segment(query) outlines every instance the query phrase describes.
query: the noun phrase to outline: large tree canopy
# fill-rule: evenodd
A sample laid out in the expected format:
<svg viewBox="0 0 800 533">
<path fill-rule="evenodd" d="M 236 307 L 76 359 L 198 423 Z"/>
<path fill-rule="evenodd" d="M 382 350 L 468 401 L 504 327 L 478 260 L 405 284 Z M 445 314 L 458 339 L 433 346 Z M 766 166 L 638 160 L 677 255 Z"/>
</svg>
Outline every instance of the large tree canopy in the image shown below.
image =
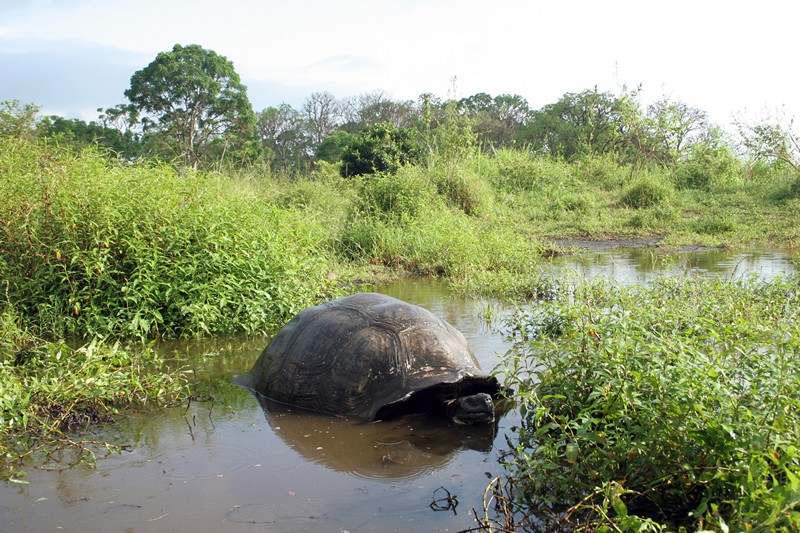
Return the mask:
<svg viewBox="0 0 800 533">
<path fill-rule="evenodd" d="M 568 160 L 583 155 L 612 153 L 619 149 L 622 144 L 627 142 L 626 132 L 630 124 L 629 99 L 615 96 L 607 92 L 599 92 L 596 88 L 578 93 L 567 93 L 558 101 L 532 113 L 531 118 L 518 135 L 518 140 L 529 145 L 533 148 Z"/>
<path fill-rule="evenodd" d="M 225 57 L 196 45 L 183 46 L 176 44 L 172 51 L 159 53 L 154 61 L 131 77 L 131 87 L 124 93 L 141 117 L 145 133 L 156 133 L 168 150 L 178 156 L 185 165 L 195 168 L 203 158 L 212 142 L 217 145 L 227 140 L 232 144 L 241 144 L 252 140 L 256 120 L 244 86 L 230 61 Z"/>
</svg>

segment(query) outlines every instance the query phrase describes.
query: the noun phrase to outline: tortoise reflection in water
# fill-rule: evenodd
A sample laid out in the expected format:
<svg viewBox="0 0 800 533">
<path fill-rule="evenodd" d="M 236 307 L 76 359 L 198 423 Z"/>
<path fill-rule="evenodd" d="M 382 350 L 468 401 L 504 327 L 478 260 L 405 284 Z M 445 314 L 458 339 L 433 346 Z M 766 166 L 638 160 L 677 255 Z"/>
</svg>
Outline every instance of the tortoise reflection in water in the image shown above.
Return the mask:
<svg viewBox="0 0 800 533">
<path fill-rule="evenodd" d="M 496 377 L 483 374 L 464 336 L 452 326 L 425 309 L 382 294 L 359 293 L 304 310 L 286 324 L 262 353 L 251 371 L 236 381 L 272 400 L 319 412 L 369 421 L 386 419 L 410 413 L 438 413 L 457 424 L 491 423 L 495 419 L 494 399 L 502 392 Z"/>
</svg>

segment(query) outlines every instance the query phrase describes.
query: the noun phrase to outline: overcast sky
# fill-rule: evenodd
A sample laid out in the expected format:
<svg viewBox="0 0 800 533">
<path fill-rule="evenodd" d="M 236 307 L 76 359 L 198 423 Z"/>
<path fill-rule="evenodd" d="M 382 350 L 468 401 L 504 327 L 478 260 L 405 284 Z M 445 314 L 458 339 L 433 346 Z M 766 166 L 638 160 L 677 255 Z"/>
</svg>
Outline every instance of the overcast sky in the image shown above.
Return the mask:
<svg viewBox="0 0 800 533">
<path fill-rule="evenodd" d="M 131 75 L 175 44 L 198 44 L 229 58 L 241 76 L 256 111 L 286 102 L 298 108 L 312 92 L 328 91 L 340 98 L 381 89 L 395 99 L 415 99 L 424 92 L 444 98 L 452 95 L 453 77 L 458 98 L 478 93 L 522 95 L 534 109 L 558 100 L 564 93 L 593 88 L 618 93 L 622 86 L 643 86 L 642 100 L 645 104 L 664 95 L 709 112 L 713 121 L 725 126 L 736 112 L 756 113 L 785 106 L 791 116 L 800 116 L 800 98 L 798 65 L 800 2 L 785 0 L 546 0 L 281 0 L 0 0 L 0 101 L 16 99 L 41 105 L 44 113 L 94 120 L 97 108 L 124 103 Z"/>
</svg>

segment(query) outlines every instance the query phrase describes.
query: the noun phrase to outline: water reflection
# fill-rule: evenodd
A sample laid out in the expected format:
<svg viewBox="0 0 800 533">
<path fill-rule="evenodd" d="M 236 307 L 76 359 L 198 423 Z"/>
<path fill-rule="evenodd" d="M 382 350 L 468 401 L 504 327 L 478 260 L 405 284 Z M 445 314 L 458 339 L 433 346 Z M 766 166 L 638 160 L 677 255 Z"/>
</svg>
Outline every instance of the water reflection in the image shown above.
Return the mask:
<svg viewBox="0 0 800 533">
<path fill-rule="evenodd" d="M 713 250 L 671 252 L 649 248 L 624 248 L 620 249 L 599 249 L 585 250 L 573 255 L 555 256 L 544 265 L 544 270 L 557 278 L 573 275 L 586 279 L 603 277 L 621 284 L 646 284 L 657 277 L 674 276 L 718 277 L 729 279 L 739 279 L 754 275 L 763 279 L 770 279 L 796 271 L 800 255 L 779 251 L 764 250 L 744 251 Z"/>
<path fill-rule="evenodd" d="M 426 475 L 450 463 L 457 452 L 464 450 L 487 452 L 491 450 L 496 431 L 496 425 L 455 427 L 442 423 L 442 419 L 423 415 L 409 415 L 395 420 L 370 423 L 356 423 L 346 419 L 303 411 L 275 402 L 256 394 L 268 423 L 278 437 L 305 459 L 334 470 L 370 479 L 403 479 Z"/>
</svg>

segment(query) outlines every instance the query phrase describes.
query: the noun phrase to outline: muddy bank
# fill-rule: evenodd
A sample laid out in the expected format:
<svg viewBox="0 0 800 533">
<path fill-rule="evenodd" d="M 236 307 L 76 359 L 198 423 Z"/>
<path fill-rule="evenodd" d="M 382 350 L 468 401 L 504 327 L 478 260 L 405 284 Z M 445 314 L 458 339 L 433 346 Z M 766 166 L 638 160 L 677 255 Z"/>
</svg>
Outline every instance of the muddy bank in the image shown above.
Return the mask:
<svg viewBox="0 0 800 533">
<path fill-rule="evenodd" d="M 662 252 L 687 252 L 720 251 L 730 249 L 726 247 L 694 246 L 672 246 L 662 244 L 663 236 L 646 236 L 644 237 L 615 237 L 591 239 L 571 238 L 559 238 L 551 239 L 552 243 L 560 248 L 567 250 L 581 249 L 588 250 L 605 250 L 639 248 L 650 248 Z"/>
</svg>

